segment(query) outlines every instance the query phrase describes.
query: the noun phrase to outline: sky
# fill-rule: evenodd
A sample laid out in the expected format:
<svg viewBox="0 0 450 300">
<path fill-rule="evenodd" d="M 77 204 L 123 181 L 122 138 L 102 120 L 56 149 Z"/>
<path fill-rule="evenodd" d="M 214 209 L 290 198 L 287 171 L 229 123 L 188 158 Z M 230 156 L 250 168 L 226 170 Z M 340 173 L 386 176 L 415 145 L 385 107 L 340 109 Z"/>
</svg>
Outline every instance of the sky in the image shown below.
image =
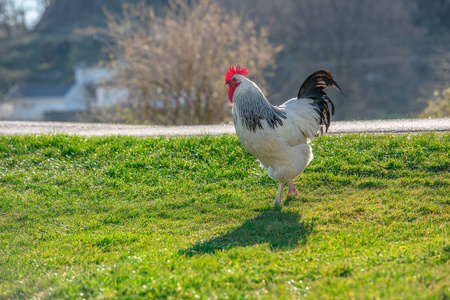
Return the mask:
<svg viewBox="0 0 450 300">
<path fill-rule="evenodd" d="M 14 4 L 18 6 L 18 7 L 22 6 L 24 8 L 25 12 L 25 22 L 27 29 L 31 29 L 38 22 L 44 11 L 42 4 L 41 6 L 42 1 L 36 0 L 13 0 Z"/>
</svg>

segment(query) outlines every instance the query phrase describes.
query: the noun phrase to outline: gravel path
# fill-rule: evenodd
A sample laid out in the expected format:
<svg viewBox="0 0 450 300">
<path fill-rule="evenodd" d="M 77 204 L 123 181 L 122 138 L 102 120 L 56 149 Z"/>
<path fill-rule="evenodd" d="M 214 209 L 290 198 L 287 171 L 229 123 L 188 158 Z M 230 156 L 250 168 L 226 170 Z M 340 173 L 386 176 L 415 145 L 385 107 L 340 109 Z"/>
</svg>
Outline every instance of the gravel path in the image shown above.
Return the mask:
<svg viewBox="0 0 450 300">
<path fill-rule="evenodd" d="M 34 122 L 12 121 L 0 121 L 0 135 L 48 134 L 56 134 L 60 133 L 64 134 L 88 136 L 117 135 L 128 135 L 144 137 L 147 136 L 186 136 L 203 135 L 207 134 L 211 135 L 234 134 L 234 125 L 215 125 L 175 126 L 141 126 L 114 124 L 71 123 L 57 122 Z M 332 122 L 329 131 L 330 134 L 353 133 L 398 133 L 432 131 L 450 131 L 450 118 L 440 118 L 438 119 L 407 119 L 385 120 L 359 121 L 344 121 Z"/>
</svg>

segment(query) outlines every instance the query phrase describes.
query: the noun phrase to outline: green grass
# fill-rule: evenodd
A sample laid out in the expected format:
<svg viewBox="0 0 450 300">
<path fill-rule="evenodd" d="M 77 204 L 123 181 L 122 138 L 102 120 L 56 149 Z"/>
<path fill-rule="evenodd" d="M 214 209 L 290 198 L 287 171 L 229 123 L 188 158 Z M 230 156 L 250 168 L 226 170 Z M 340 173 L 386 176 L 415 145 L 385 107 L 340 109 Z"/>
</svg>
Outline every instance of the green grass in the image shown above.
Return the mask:
<svg viewBox="0 0 450 300">
<path fill-rule="evenodd" d="M 235 136 L 186 138 L 78 137 L 60 135 L 38 136 L 0 136 L 0 298 L 55 299 L 111 298 L 238 299 L 246 298 L 319 299 L 449 299 L 450 292 L 450 133 L 401 135 L 358 135 L 328 136 L 315 139 L 313 145 L 315 159 L 298 179 L 301 196 L 291 197 L 279 208 L 273 207 L 277 184 L 270 179 L 255 159 L 244 150 Z"/>
</svg>

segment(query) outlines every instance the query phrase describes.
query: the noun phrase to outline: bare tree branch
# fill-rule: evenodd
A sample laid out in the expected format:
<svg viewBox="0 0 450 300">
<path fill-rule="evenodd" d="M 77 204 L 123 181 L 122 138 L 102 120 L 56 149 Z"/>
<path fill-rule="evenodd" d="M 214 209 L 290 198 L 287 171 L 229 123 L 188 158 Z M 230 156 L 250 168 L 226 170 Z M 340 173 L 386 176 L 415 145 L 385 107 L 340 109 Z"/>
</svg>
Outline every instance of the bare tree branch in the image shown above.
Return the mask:
<svg viewBox="0 0 450 300">
<path fill-rule="evenodd" d="M 203 124 L 225 122 L 229 117 L 228 102 L 223 80 L 226 70 L 233 64 L 242 64 L 251 69 L 252 77 L 263 83 L 263 69 L 274 63 L 274 56 L 279 49 L 269 44 L 266 29 L 257 30 L 255 22 L 244 20 L 235 14 L 226 13 L 214 0 L 195 0 L 190 3 L 180 0 L 173 0 L 164 18 L 157 16 L 152 7 L 144 3 L 124 6 L 123 16 L 118 17 L 108 13 L 108 29 L 106 33 L 112 42 L 111 50 L 115 58 L 109 66 L 118 71 L 115 79 L 118 85 L 126 87 L 130 92 L 128 106 L 135 122 L 146 123 L 179 124 Z"/>
</svg>

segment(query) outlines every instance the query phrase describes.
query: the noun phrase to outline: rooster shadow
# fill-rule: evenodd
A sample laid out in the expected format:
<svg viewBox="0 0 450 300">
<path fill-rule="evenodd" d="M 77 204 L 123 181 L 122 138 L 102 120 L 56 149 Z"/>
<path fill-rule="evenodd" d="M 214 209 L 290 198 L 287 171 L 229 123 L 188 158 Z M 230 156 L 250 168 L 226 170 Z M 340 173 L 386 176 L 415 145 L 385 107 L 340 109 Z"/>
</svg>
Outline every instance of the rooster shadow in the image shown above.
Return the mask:
<svg viewBox="0 0 450 300">
<path fill-rule="evenodd" d="M 227 250 L 236 247 L 246 247 L 261 244 L 269 244 L 270 250 L 288 250 L 306 244 L 308 237 L 312 234 L 314 227 L 314 223 L 301 221 L 301 216 L 293 212 L 284 212 L 278 207 L 274 207 L 263 211 L 261 214 L 252 219 L 246 221 L 238 227 L 231 231 L 210 239 L 206 241 L 197 243 L 191 247 L 180 251 L 183 255 L 190 256 L 214 253 L 217 251 Z"/>
</svg>

